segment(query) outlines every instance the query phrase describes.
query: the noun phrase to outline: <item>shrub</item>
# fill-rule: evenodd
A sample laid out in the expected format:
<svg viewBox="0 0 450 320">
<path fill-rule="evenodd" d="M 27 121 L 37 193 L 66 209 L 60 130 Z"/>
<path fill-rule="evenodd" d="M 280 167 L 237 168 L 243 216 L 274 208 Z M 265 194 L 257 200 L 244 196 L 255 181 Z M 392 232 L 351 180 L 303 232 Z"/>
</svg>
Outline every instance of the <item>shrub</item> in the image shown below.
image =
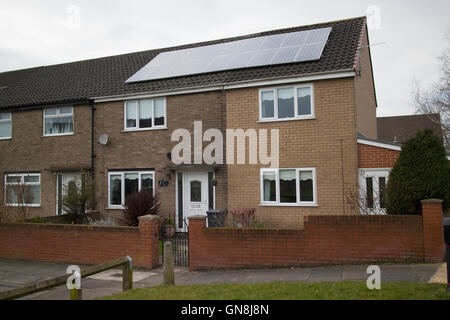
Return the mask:
<svg viewBox="0 0 450 320">
<path fill-rule="evenodd" d="M 438 198 L 444 200 L 444 208 L 448 208 L 450 201 L 450 167 L 447 159 L 445 150 L 440 139 L 430 130 L 420 131 L 412 138 L 405 143 L 399 156 L 390 174 L 387 189 L 386 209 L 388 214 L 421 214 L 421 200 L 429 198 Z"/>
<path fill-rule="evenodd" d="M 129 226 L 138 226 L 139 222 L 139 217 L 146 215 L 158 215 L 160 207 L 159 198 L 158 194 L 154 194 L 149 190 L 145 189 L 138 192 L 133 193 L 127 196 L 126 199 L 125 208 L 122 214 L 118 220 L 121 224 Z"/>
<path fill-rule="evenodd" d="M 255 209 L 253 208 L 249 209 L 245 208 L 241 208 L 239 209 L 235 209 L 230 211 L 231 214 L 234 220 L 237 224 L 237 226 L 242 227 L 248 227 L 252 225 L 254 220 L 255 220 Z"/>
<path fill-rule="evenodd" d="M 95 187 L 93 179 L 87 174 L 83 174 L 81 181 L 70 181 L 68 184 L 63 186 L 66 191 L 62 199 L 62 204 L 65 212 L 70 215 L 72 221 L 78 221 L 79 216 L 77 215 L 84 213 L 89 207 L 91 208 L 95 207 Z"/>
</svg>

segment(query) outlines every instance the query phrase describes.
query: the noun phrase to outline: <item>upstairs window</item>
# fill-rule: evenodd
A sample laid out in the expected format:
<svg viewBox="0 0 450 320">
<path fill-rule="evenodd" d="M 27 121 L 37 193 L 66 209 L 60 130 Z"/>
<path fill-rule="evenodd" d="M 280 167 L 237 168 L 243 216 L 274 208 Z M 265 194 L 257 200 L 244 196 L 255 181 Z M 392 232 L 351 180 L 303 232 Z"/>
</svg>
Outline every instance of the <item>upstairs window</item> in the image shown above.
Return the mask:
<svg viewBox="0 0 450 320">
<path fill-rule="evenodd" d="M 0 139 L 10 139 L 12 136 L 12 126 L 11 113 L 0 113 Z"/>
<path fill-rule="evenodd" d="M 49 136 L 62 135 L 73 134 L 74 126 L 74 122 L 73 107 L 63 107 L 61 108 L 54 108 L 44 109 L 44 136 Z"/>
<path fill-rule="evenodd" d="M 311 83 L 310 85 L 306 85 L 291 87 L 275 88 L 261 89 L 259 98 L 260 100 L 260 121 L 294 120 L 299 119 L 310 119 L 314 118 L 313 87 Z"/>
<path fill-rule="evenodd" d="M 124 127 L 125 131 L 146 130 L 166 128 L 166 100 L 163 98 L 156 98 L 154 99 L 149 99 L 130 101 L 125 102 L 125 120 Z"/>
</svg>

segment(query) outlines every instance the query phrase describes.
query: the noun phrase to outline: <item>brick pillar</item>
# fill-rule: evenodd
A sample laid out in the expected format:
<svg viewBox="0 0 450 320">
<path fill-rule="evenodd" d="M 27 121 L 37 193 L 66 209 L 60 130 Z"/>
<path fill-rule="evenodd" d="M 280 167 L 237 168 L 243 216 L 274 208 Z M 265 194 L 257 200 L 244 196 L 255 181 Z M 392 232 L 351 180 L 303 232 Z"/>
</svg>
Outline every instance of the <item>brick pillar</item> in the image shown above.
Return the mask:
<svg viewBox="0 0 450 320">
<path fill-rule="evenodd" d="M 202 215 L 196 215 L 188 217 L 189 223 L 189 266 L 190 270 L 196 270 L 198 267 L 198 263 L 202 261 L 202 255 L 204 251 L 202 248 L 202 241 L 203 229 L 206 228 L 206 216 Z"/>
<path fill-rule="evenodd" d="M 421 201 L 422 205 L 423 237 L 424 235 L 424 258 L 425 262 L 442 262 L 444 258 L 444 254 L 443 223 L 443 213 L 442 206 L 443 200 L 437 199 L 427 199 Z"/>
<path fill-rule="evenodd" d="M 143 262 L 139 261 L 138 265 L 144 265 L 150 268 L 156 268 L 159 264 L 159 228 L 160 216 L 156 215 L 146 215 L 139 217 L 139 230 L 141 234 L 141 243 L 143 250 L 140 259 L 143 259 Z"/>
</svg>

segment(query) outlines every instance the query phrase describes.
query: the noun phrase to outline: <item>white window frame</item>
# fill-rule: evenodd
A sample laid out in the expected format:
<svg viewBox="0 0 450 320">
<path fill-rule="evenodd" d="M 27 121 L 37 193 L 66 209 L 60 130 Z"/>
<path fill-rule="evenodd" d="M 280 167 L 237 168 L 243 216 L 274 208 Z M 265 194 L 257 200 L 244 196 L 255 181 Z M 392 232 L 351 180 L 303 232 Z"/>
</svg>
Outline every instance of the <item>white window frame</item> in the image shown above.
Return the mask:
<svg viewBox="0 0 450 320">
<path fill-rule="evenodd" d="M 157 193 L 156 192 L 155 187 L 155 171 L 111 171 L 109 172 L 108 173 L 108 208 L 106 209 L 123 209 L 125 208 L 124 203 L 125 205 L 125 174 L 138 174 L 138 191 L 141 191 L 141 176 L 147 174 L 152 174 L 153 176 L 153 184 L 152 182 L 153 194 Z M 121 205 L 115 205 L 111 204 L 110 179 L 111 175 L 120 175 L 121 177 Z"/>
<path fill-rule="evenodd" d="M 5 114 L 9 115 L 9 119 L 0 119 L 0 123 L 9 123 L 7 122 L 11 123 L 11 135 L 7 137 L 0 137 L 0 141 L 1 140 L 11 139 L 12 137 L 12 117 L 11 112 L 0 112 L 0 114 L 4 114 L 5 116 Z"/>
<path fill-rule="evenodd" d="M 304 167 L 300 168 L 260 168 L 260 206 L 304 206 L 306 207 L 317 206 L 317 190 L 316 167 Z M 296 203 L 284 203 L 280 202 L 280 186 L 279 171 L 282 170 L 295 170 L 296 178 Z M 312 171 L 313 181 L 313 201 L 300 201 L 300 185 L 299 172 L 303 171 Z M 263 177 L 265 172 L 275 173 L 276 185 L 276 201 L 264 201 L 264 188 Z"/>
<path fill-rule="evenodd" d="M 363 215 L 386 215 L 386 208 L 381 208 L 380 203 L 380 199 L 373 195 L 373 208 L 370 209 L 370 212 L 367 212 L 365 200 L 367 199 L 366 178 L 372 178 L 374 182 L 373 185 L 373 194 L 380 193 L 379 188 L 379 181 L 376 180 L 384 176 L 387 188 L 387 186 L 392 168 L 359 168 L 359 190 L 360 212 Z"/>
<path fill-rule="evenodd" d="M 7 206 L 17 207 L 22 205 L 18 203 L 8 203 L 6 202 L 7 196 L 7 186 L 10 185 L 39 185 L 40 191 L 39 203 L 37 204 L 25 204 L 22 206 L 31 207 L 40 207 L 41 205 L 42 190 L 41 187 L 41 174 L 39 173 L 16 173 L 12 174 L 5 174 L 4 181 L 4 204 Z M 23 178 L 27 176 L 38 176 L 39 178 L 39 182 L 25 182 Z M 21 177 L 20 182 L 7 182 L 7 177 Z"/>
<path fill-rule="evenodd" d="M 135 131 L 141 131 L 156 130 L 167 129 L 167 101 L 165 97 L 156 97 L 154 98 L 146 99 L 132 100 L 128 100 L 124 101 L 124 113 L 123 111 L 124 119 L 124 132 Z M 152 116 L 152 128 L 139 128 L 140 110 L 140 102 L 145 100 L 151 100 Z M 155 115 L 154 117 L 155 111 L 155 100 L 164 100 L 164 125 L 155 126 Z M 131 103 L 136 101 L 136 127 L 127 127 L 127 103 Z"/>
<path fill-rule="evenodd" d="M 58 107 L 56 108 L 47 108 L 43 109 L 43 136 L 45 137 L 56 136 L 60 136 L 73 135 L 74 133 L 75 127 L 75 123 L 74 108 L 72 107 Z M 63 117 L 72 117 L 73 121 L 73 128 L 72 132 L 53 134 L 46 134 L 45 131 L 45 119 L 52 118 L 60 118 Z M 62 109 L 63 108 L 69 108 L 73 111 L 69 114 L 60 114 L 60 109 Z M 52 110 L 52 109 L 56 110 L 56 114 L 54 115 L 46 115 L 45 112 L 47 110 Z"/>
<path fill-rule="evenodd" d="M 307 84 L 292 86 L 284 86 L 274 87 L 260 88 L 258 93 L 259 107 L 259 122 L 268 122 L 285 121 L 300 120 L 315 119 L 314 91 L 314 85 L 311 83 Z M 294 89 L 294 117 L 290 118 L 278 118 L 278 89 Z M 307 115 L 298 115 L 298 88 L 310 88 L 311 96 L 311 114 Z M 272 91 L 274 96 L 274 117 L 270 118 L 262 118 L 262 92 Z"/>
</svg>

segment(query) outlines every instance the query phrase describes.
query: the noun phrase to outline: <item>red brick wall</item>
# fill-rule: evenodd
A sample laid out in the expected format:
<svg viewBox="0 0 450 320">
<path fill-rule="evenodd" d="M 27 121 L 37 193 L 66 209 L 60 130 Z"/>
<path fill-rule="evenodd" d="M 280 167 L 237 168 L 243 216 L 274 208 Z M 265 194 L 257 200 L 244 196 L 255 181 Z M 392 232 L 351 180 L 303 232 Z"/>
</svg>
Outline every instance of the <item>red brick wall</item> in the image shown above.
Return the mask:
<svg viewBox="0 0 450 320">
<path fill-rule="evenodd" d="M 377 147 L 373 146 L 365 145 L 358 143 L 358 168 L 392 168 L 398 158 L 400 151 Z"/>
<path fill-rule="evenodd" d="M 439 211 L 434 206 L 432 211 L 425 205 L 423 223 L 421 216 L 310 216 L 306 218 L 304 230 L 248 229 L 205 228 L 205 219 L 196 217 L 190 220 L 189 241 L 190 269 L 227 268 L 269 266 L 271 267 L 280 266 L 330 264 L 377 262 L 434 261 L 442 261 L 443 257 L 442 253 L 443 243 L 442 239 L 429 235 L 442 233 L 442 212 L 439 220 Z"/>
<path fill-rule="evenodd" d="M 0 224 L 0 258 L 53 262 L 83 264 L 98 264 L 129 255 L 133 261 L 133 265 L 150 268 L 156 267 L 159 263 L 158 242 L 158 220 L 153 217 L 141 217 L 139 227 L 108 227 L 73 225 L 37 224 Z"/>
</svg>

